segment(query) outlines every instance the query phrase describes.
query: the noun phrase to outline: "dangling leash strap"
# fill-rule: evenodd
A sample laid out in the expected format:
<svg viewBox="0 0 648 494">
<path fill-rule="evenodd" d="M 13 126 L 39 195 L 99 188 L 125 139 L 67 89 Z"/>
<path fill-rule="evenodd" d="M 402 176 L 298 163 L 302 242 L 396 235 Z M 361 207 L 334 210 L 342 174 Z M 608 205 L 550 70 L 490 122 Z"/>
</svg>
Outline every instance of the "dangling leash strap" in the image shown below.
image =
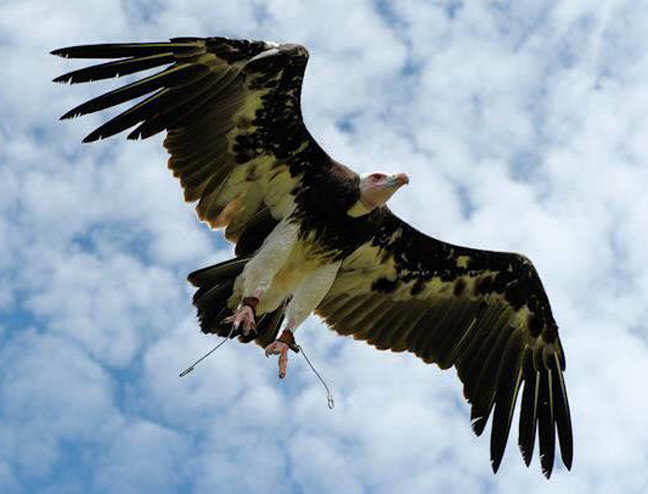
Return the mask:
<svg viewBox="0 0 648 494">
<path fill-rule="evenodd" d="M 234 328 L 233 326 L 226 338 L 205 354 L 197 360 L 191 365 L 179 374 L 179 377 L 183 377 L 190 373 L 194 370 L 197 365 L 213 353 L 224 344 L 231 339 L 234 332 Z"/>
<path fill-rule="evenodd" d="M 327 384 L 308 358 L 302 346 L 296 344 L 292 331 L 288 330 L 284 330 L 278 341 L 281 341 L 289 346 L 293 351 L 297 353 L 301 352 L 308 365 L 324 387 L 327 393 L 327 405 L 330 410 L 334 409 L 335 403 L 331 392 Z M 226 338 L 197 360 L 191 365 L 179 374 L 179 377 L 184 377 L 193 371 L 195 367 L 228 341 L 230 340 L 234 332 L 234 328 L 232 328 Z"/>
<path fill-rule="evenodd" d="M 299 353 L 300 349 L 299 345 L 297 345 L 292 331 L 288 329 L 283 329 L 281 336 L 276 340 L 287 344 L 290 349 L 296 353 Z"/>
<path fill-rule="evenodd" d="M 311 362 L 308 358 L 305 352 L 301 346 L 297 345 L 298 350 L 301 350 L 304 357 L 306 361 L 314 373 L 320 381 L 324 387 L 327 393 L 327 402 L 328 408 L 332 410 L 335 405 L 332 393 L 324 380 L 315 368 Z"/>
</svg>

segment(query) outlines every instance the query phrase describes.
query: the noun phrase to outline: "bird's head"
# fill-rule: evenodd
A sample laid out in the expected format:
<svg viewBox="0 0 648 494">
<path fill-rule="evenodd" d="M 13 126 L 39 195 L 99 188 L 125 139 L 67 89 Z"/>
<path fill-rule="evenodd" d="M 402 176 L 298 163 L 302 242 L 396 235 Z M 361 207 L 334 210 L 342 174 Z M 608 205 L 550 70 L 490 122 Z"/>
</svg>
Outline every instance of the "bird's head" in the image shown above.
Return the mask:
<svg viewBox="0 0 648 494">
<path fill-rule="evenodd" d="M 370 212 L 374 209 L 381 206 L 386 203 L 393 194 L 402 186 L 409 183 L 409 178 L 405 173 L 389 174 L 381 172 L 374 172 L 361 175 L 359 184 L 360 198 L 357 202 L 348 212 L 349 216 L 356 217 L 361 216 Z"/>
</svg>

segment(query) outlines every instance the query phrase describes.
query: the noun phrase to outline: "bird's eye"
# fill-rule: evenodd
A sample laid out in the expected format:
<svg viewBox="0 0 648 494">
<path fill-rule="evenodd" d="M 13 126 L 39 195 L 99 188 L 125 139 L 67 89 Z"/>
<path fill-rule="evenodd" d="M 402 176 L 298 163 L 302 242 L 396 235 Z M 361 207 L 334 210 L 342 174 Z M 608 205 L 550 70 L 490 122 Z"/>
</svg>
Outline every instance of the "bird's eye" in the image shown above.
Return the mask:
<svg viewBox="0 0 648 494">
<path fill-rule="evenodd" d="M 375 173 L 370 176 L 370 177 L 375 180 L 378 180 L 382 178 L 382 174 L 376 173 Z"/>
</svg>

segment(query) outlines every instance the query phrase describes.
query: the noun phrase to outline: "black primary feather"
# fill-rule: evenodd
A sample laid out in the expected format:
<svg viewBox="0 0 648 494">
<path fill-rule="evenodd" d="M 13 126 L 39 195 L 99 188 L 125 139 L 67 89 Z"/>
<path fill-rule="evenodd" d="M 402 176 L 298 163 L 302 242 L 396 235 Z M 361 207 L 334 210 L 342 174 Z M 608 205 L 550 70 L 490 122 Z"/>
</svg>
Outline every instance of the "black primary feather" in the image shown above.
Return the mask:
<svg viewBox="0 0 648 494">
<path fill-rule="evenodd" d="M 539 401 L 538 412 L 538 428 L 540 455 L 540 460 L 543 473 L 549 479 L 553 469 L 555 450 L 555 413 L 553 399 L 553 387 L 554 383 L 551 369 L 547 369 L 541 372 Z"/>
<path fill-rule="evenodd" d="M 74 84 L 79 83 L 90 82 L 114 77 L 118 77 L 176 62 L 173 53 L 163 53 L 142 57 L 137 57 L 105 63 L 82 69 L 69 72 L 54 79 L 53 82 Z"/>
</svg>

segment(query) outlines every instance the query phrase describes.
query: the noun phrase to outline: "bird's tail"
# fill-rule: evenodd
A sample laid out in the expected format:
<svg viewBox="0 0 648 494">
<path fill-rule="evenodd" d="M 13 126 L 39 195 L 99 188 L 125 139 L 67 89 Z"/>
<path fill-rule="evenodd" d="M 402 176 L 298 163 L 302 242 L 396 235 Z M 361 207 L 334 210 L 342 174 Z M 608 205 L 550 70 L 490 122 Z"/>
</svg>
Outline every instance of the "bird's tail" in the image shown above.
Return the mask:
<svg viewBox="0 0 648 494">
<path fill-rule="evenodd" d="M 193 304 L 197 307 L 202 333 L 214 333 L 224 337 L 229 336 L 231 329 L 231 324 L 223 324 L 223 320 L 233 314 L 233 309 L 228 306 L 228 301 L 232 295 L 236 278 L 241 274 L 250 257 L 237 257 L 227 261 L 200 269 L 189 274 L 188 281 L 198 288 L 193 298 Z M 275 340 L 284 317 L 285 303 L 274 311 L 260 316 L 256 320 L 256 333 L 252 333 L 246 336 L 239 331 L 232 334 L 232 338 L 238 336 L 240 341 L 246 343 L 254 340 L 263 348 Z"/>
</svg>

